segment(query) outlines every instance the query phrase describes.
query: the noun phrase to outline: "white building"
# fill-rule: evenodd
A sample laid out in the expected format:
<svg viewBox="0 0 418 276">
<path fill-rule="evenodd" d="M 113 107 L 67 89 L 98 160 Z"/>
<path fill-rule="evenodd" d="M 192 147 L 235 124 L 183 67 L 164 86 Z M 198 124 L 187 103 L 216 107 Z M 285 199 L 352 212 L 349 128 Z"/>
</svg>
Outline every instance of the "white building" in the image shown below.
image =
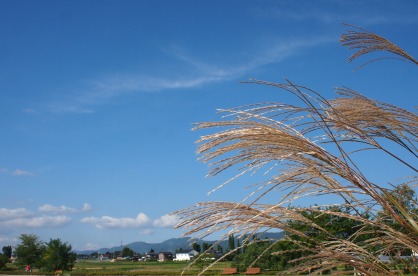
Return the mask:
<svg viewBox="0 0 418 276">
<path fill-rule="evenodd" d="M 197 255 L 199 253 L 195 250 L 182 250 L 178 252 L 177 252 L 174 260 L 177 261 L 190 261 L 193 257 Z"/>
</svg>

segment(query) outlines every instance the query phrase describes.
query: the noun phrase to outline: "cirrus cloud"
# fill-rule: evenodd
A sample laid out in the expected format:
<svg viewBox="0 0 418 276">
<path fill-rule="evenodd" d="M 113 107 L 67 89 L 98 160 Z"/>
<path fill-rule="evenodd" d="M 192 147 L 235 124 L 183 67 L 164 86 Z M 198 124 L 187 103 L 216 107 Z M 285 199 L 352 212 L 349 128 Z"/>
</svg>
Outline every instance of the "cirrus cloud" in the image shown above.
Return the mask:
<svg viewBox="0 0 418 276">
<path fill-rule="evenodd" d="M 12 175 L 17 176 L 29 176 L 33 175 L 33 173 L 25 170 L 19 169 L 15 169 L 12 173 Z"/>
<path fill-rule="evenodd" d="M 26 170 L 20 169 L 18 168 L 13 170 L 6 168 L 2 167 L 4 168 L 0 168 L 0 173 L 3 174 L 15 176 L 30 176 L 35 175 L 31 172 Z"/>
<path fill-rule="evenodd" d="M 95 106 L 103 105 L 107 104 L 116 98 L 136 93 L 145 93 L 165 91 L 177 89 L 187 89 L 241 78 L 258 68 L 274 63 L 278 63 L 307 49 L 326 43 L 334 42 L 336 37 L 328 37 L 314 36 L 307 38 L 292 38 L 272 39 L 260 46 L 258 50 L 252 50 L 253 54 L 257 58 L 249 58 L 239 63 L 213 64 L 212 61 L 205 61 L 198 57 L 192 57 L 183 51 L 176 49 L 167 51 L 170 56 L 177 60 L 177 63 L 184 68 L 181 75 L 175 76 L 169 76 L 162 74 L 153 74 L 141 72 L 123 73 L 115 73 L 104 76 L 99 76 L 89 80 L 84 81 L 84 85 L 76 90 L 77 94 L 69 93 L 70 97 L 47 104 L 47 108 L 54 113 L 94 113 Z"/>
</svg>

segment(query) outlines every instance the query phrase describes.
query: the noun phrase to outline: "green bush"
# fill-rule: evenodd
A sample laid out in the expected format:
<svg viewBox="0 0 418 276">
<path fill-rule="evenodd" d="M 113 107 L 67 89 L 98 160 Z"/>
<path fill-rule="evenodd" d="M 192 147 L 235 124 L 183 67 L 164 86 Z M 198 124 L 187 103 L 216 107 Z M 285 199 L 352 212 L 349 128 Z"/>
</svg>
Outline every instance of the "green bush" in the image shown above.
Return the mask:
<svg viewBox="0 0 418 276">
<path fill-rule="evenodd" d="M 5 268 L 7 263 L 9 262 L 9 258 L 5 255 L 4 254 L 0 254 L 0 269 L 1 269 Z"/>
</svg>

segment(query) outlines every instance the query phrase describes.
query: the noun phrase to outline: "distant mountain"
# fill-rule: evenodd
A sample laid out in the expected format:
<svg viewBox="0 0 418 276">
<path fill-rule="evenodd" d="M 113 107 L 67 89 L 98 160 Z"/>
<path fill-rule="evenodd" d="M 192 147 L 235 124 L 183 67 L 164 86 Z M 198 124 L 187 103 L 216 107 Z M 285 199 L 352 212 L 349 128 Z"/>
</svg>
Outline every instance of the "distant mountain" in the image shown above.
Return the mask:
<svg viewBox="0 0 418 276">
<path fill-rule="evenodd" d="M 108 252 L 122 251 L 124 247 L 128 247 L 135 252 L 142 254 L 148 252 L 152 249 L 156 252 L 174 252 L 180 248 L 185 249 L 191 248 L 191 243 L 195 242 L 201 245 L 204 243 L 213 244 L 218 241 L 193 240 L 189 237 L 184 237 L 182 238 L 175 238 L 169 239 L 160 243 L 135 242 L 128 244 L 116 247 L 108 248 L 102 248 L 98 250 L 75 251 L 76 253 L 81 254 L 90 254 L 96 252 L 100 254 Z M 271 233 L 267 232 L 259 235 L 259 239 L 268 239 L 277 240 L 283 238 L 285 232 L 277 232 Z M 228 246 L 228 241 L 226 240 L 219 243 L 225 250 Z"/>
</svg>

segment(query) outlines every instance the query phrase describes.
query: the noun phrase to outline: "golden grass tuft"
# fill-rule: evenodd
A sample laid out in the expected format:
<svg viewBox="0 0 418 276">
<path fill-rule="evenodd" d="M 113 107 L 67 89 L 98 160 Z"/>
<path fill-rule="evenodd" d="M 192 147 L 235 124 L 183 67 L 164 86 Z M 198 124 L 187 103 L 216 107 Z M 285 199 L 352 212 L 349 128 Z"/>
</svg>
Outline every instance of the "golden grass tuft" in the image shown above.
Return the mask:
<svg viewBox="0 0 418 276">
<path fill-rule="evenodd" d="M 262 103 L 219 111 L 224 115 L 225 121 L 198 123 L 194 129 L 217 129 L 214 133 L 203 136 L 198 142 L 198 153 L 202 162 L 208 163 L 211 169 L 209 175 L 215 176 L 226 170 L 237 170 L 237 174 L 219 186 L 219 188 L 244 175 L 263 171 L 268 176 L 267 180 L 253 185 L 249 196 L 241 202 L 203 202 L 176 212 L 183 219 L 176 227 L 187 229 L 184 234 L 202 238 L 216 232 L 225 232 L 224 240 L 231 234 L 239 234 L 249 242 L 251 237 L 257 233 L 274 229 L 280 229 L 309 240 L 309 236 L 293 228 L 291 223 L 296 221 L 307 224 L 323 233 L 328 238 L 320 243 L 313 240 L 307 244 L 294 241 L 300 248 L 313 253 L 293 261 L 298 264 L 286 272 L 290 274 L 303 273 L 317 274 L 330 270 L 343 266 L 354 267 L 356 271 L 366 274 L 393 274 L 387 264 L 379 260 L 378 256 L 400 247 L 418 252 L 418 234 L 417 215 L 408 213 L 396 195 L 401 190 L 391 189 L 372 182 L 365 175 L 366 169 L 362 169 L 355 160 L 355 154 L 379 151 L 410 170 L 413 175 L 402 184 L 409 189 L 418 182 L 416 165 L 417 155 L 418 116 L 397 106 L 371 99 L 349 88 L 337 88 L 338 98 L 326 100 L 318 93 L 306 87 L 297 85 L 289 81 L 282 84 L 250 79 L 247 83 L 271 86 L 285 91 L 295 96 L 302 104 Z M 418 65 L 416 61 L 404 51 L 384 38 L 355 27 L 355 30 L 343 35 L 341 40 L 343 45 L 356 50 L 350 61 L 369 53 L 379 51 L 388 51 Z M 303 211 L 314 211 L 350 219 L 358 222 L 360 226 L 354 235 L 345 239 L 334 235 L 302 215 Z M 315 207 L 298 206 L 295 202 L 304 197 L 320 198 L 325 195 L 333 195 L 338 198 L 341 206 L 349 206 L 354 212 L 346 213 Z M 277 201 L 265 204 L 264 199 L 273 193 L 278 193 Z M 382 220 L 382 213 L 400 226 L 394 227 Z M 362 235 L 366 241 L 360 244 L 355 241 Z M 410 203 L 416 207 L 416 202 L 410 199 Z M 360 215 L 366 212 L 370 215 L 366 217 Z M 286 252 L 275 252 L 282 255 Z"/>
<path fill-rule="evenodd" d="M 394 55 L 380 58 L 376 58 L 371 60 L 363 65 L 362 66 L 374 61 L 391 58 L 414 63 L 414 64 L 418 65 L 418 61 L 416 60 L 404 50 L 390 41 L 380 36 L 366 30 L 362 28 L 347 24 L 351 29 L 341 36 L 340 42 L 345 46 L 352 50 L 356 50 L 356 52 L 351 55 L 349 59 L 350 62 L 362 56 L 375 52 L 382 52 L 380 51 L 388 52 Z"/>
</svg>

